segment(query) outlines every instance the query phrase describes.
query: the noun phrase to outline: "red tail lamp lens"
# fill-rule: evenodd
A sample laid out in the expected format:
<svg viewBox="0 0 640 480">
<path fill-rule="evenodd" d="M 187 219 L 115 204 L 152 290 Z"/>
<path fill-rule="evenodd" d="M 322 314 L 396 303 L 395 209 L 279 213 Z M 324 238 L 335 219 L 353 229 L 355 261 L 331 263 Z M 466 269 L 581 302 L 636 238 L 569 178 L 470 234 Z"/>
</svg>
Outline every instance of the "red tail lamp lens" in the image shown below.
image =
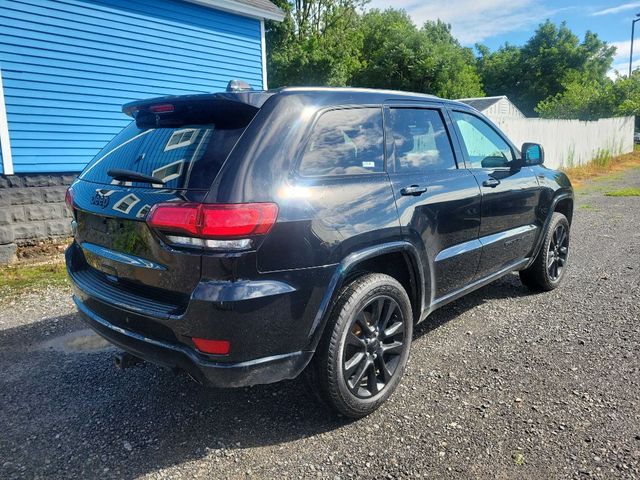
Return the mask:
<svg viewBox="0 0 640 480">
<path fill-rule="evenodd" d="M 270 203 L 255 203 L 251 204 L 215 205 L 204 205 L 203 210 L 201 235 L 205 237 L 215 237 L 224 238 L 266 234 L 271 228 L 277 218 L 278 208 L 276 204 Z"/>
<path fill-rule="evenodd" d="M 273 203 L 220 204 L 194 204 L 190 203 L 180 204 L 165 203 L 155 205 L 149 214 L 147 222 L 151 227 L 161 230 L 186 233 L 195 237 L 225 239 L 267 234 L 276 221 L 278 213 L 278 206 Z"/>
<path fill-rule="evenodd" d="M 197 236 L 199 232 L 198 228 L 201 204 L 157 204 L 152 208 L 147 219 L 147 223 L 151 226 L 158 229 L 188 233 Z"/>
<path fill-rule="evenodd" d="M 68 187 L 65 194 L 65 202 L 68 208 L 71 212 L 72 214 L 74 211 L 74 192 L 72 188 L 73 187 Z"/>
<path fill-rule="evenodd" d="M 230 342 L 225 340 L 213 340 L 193 337 L 192 339 L 196 347 L 200 352 L 209 354 L 226 355 L 230 352 Z"/>
</svg>

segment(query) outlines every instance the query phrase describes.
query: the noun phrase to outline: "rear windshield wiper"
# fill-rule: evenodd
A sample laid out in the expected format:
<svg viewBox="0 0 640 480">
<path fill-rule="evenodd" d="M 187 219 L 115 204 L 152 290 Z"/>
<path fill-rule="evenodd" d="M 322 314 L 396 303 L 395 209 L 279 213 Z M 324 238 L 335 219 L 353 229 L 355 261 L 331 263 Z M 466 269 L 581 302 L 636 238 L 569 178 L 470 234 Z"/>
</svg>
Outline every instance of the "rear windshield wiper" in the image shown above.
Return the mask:
<svg viewBox="0 0 640 480">
<path fill-rule="evenodd" d="M 156 177 L 131 170 L 123 169 L 109 169 L 107 172 L 108 175 L 116 180 L 123 181 L 136 181 L 163 185 L 166 183 L 161 179 Z"/>
</svg>

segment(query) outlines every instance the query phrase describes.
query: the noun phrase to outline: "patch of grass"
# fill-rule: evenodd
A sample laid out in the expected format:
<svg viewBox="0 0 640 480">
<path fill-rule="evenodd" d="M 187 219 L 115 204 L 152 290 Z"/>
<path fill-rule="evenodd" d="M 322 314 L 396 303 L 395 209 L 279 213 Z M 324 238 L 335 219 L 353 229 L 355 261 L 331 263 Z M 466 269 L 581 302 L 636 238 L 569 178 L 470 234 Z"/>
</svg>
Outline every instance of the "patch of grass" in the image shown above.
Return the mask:
<svg viewBox="0 0 640 480">
<path fill-rule="evenodd" d="M 2 296 L 1 292 L 9 289 L 14 290 L 35 289 L 50 286 L 62 286 L 69 285 L 65 265 L 62 263 L 26 266 L 11 266 L 0 268 L 0 296 Z"/>
<path fill-rule="evenodd" d="M 606 149 L 599 149 L 595 157 L 591 163 L 598 167 L 607 168 L 610 164 L 613 158 L 612 154 L 611 154 L 610 150 Z"/>
<path fill-rule="evenodd" d="M 606 196 L 617 197 L 619 197 L 640 196 L 640 188 L 636 188 L 630 187 L 631 188 L 626 188 L 618 190 L 606 192 L 605 194 Z"/>
<path fill-rule="evenodd" d="M 583 204 L 579 206 L 580 209 L 589 210 L 596 210 L 596 209 L 593 205 L 587 204 Z"/>
<path fill-rule="evenodd" d="M 613 174 L 619 174 L 619 172 L 633 168 L 640 168 L 640 150 L 637 149 L 633 152 L 614 157 L 606 150 L 599 151 L 597 157 L 591 162 L 584 165 L 580 165 L 563 169 L 570 179 L 574 187 L 580 186 L 584 181 L 599 177 L 607 176 L 607 178 Z"/>
<path fill-rule="evenodd" d="M 523 454 L 521 453 L 514 453 L 512 456 L 513 461 L 516 466 L 521 466 L 525 464 L 525 458 Z"/>
<path fill-rule="evenodd" d="M 592 178 L 594 182 L 602 182 L 622 179 L 624 175 L 624 171 L 616 171 L 618 172 L 611 173 L 604 176 Z"/>
</svg>

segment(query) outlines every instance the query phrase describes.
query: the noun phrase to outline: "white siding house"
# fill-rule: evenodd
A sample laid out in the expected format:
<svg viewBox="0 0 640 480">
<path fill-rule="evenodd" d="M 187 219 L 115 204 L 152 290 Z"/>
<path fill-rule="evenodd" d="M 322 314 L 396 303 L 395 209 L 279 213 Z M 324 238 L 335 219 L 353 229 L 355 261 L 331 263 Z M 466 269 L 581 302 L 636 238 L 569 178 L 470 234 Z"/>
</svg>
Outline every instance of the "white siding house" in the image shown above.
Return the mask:
<svg viewBox="0 0 640 480">
<path fill-rule="evenodd" d="M 469 105 L 476 109 L 493 121 L 497 122 L 503 119 L 516 118 L 525 118 L 525 115 L 504 95 L 502 96 L 460 99 L 458 100 Z"/>
</svg>

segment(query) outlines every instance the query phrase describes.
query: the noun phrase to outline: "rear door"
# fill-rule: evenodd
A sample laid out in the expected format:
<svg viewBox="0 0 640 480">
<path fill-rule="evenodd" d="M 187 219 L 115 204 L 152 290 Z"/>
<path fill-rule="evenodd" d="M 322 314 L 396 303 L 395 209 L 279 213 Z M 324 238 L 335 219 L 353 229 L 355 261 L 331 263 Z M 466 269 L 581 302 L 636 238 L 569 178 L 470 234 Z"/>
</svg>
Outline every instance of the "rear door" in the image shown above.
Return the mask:
<svg viewBox="0 0 640 480">
<path fill-rule="evenodd" d="M 478 234 L 480 223 L 480 192 L 474 176 L 465 168 L 460 155 L 452 143 L 446 118 L 440 104 L 425 103 L 416 105 L 390 104 L 385 107 L 385 123 L 387 131 L 387 145 L 388 169 L 393 188 L 404 237 L 413 243 L 421 254 L 425 272 L 431 272 L 430 290 L 432 301 L 460 289 L 474 279 L 480 257 Z"/>
<path fill-rule="evenodd" d="M 479 239 L 482 244 L 482 257 L 478 271 L 478 276 L 483 277 L 500 270 L 529 255 L 537 237 L 539 225 L 535 211 L 539 201 L 540 189 L 536 178 L 531 168 L 519 164 L 514 148 L 496 128 L 480 116 L 472 112 L 454 109 L 450 113 L 459 137 L 468 167 L 477 180 L 482 192 L 482 209 Z"/>
</svg>

